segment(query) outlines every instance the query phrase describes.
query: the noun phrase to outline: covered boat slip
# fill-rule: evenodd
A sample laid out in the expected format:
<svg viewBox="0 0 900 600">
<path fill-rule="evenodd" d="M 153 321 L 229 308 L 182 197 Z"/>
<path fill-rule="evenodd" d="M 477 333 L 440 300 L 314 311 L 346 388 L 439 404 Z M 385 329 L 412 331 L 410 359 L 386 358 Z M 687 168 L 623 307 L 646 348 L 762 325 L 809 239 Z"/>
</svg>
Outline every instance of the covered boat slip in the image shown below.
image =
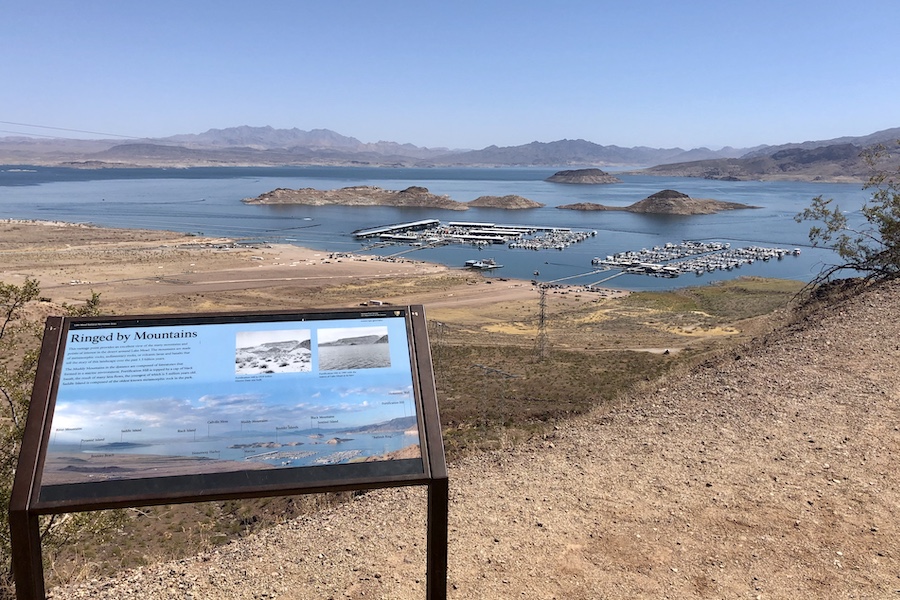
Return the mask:
<svg viewBox="0 0 900 600">
<path fill-rule="evenodd" d="M 354 237 L 359 240 L 376 238 L 385 243 L 409 244 L 415 246 L 438 246 L 450 244 L 470 244 L 481 247 L 489 246 L 493 244 L 504 244 L 513 249 L 562 249 L 596 235 L 597 231 L 574 231 L 569 228 L 548 226 L 499 224 L 487 222 L 472 222 L 452 221 L 443 226 L 437 219 L 421 220 L 353 231 Z"/>
</svg>

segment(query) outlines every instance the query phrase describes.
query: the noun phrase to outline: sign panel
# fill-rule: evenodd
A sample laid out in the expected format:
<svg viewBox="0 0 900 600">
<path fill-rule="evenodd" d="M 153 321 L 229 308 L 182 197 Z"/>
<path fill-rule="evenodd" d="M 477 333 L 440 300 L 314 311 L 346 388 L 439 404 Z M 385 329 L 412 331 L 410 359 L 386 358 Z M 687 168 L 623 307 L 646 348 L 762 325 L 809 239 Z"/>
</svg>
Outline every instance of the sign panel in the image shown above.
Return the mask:
<svg viewBox="0 0 900 600">
<path fill-rule="evenodd" d="M 284 495 L 408 485 L 428 485 L 427 598 L 445 600 L 449 490 L 423 307 L 390 307 L 375 310 L 337 309 L 282 313 L 236 313 L 208 315 L 48 318 L 9 506 L 10 536 L 17 597 L 27 600 L 45 599 L 39 515 L 130 506 Z"/>
<path fill-rule="evenodd" d="M 37 503 L 92 503 L 129 497 L 168 498 L 249 487 L 262 489 L 387 478 L 423 478 L 426 474 L 425 438 L 409 307 L 387 310 L 175 318 L 67 319 L 61 332 L 63 352 L 56 371 Z"/>
</svg>

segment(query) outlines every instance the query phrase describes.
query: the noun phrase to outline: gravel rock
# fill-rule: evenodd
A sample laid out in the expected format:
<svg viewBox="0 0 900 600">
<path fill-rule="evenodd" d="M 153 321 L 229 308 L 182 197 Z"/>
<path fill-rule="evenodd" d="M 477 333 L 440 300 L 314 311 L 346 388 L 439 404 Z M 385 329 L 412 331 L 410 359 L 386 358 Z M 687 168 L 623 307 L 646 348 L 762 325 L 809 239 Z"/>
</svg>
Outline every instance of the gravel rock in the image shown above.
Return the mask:
<svg viewBox="0 0 900 600">
<path fill-rule="evenodd" d="M 900 284 L 882 285 L 677 377 L 662 381 L 645 394 L 624 399 L 616 406 L 564 424 L 548 445 L 534 444 L 469 456 L 450 467 L 449 597 L 453 599 L 512 598 L 853 598 L 894 596 L 900 571 L 900 523 L 896 518 L 900 484 L 900 413 Z M 51 590 L 53 599 L 262 599 L 355 598 L 419 599 L 425 597 L 426 490 L 411 487 L 371 491 L 344 505 L 273 528 L 190 559 L 136 569 L 107 580 L 97 580 Z"/>
</svg>

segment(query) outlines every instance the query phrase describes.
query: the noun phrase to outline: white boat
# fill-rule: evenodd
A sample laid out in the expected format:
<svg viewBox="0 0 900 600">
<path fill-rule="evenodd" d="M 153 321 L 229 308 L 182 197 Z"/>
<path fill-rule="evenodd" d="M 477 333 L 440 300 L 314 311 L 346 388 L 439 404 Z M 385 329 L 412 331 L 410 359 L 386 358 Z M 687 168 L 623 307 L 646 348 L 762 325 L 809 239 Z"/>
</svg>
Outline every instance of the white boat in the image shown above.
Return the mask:
<svg viewBox="0 0 900 600">
<path fill-rule="evenodd" d="M 474 259 L 465 261 L 465 267 L 470 268 L 483 270 L 494 269 L 502 267 L 502 265 L 497 264 L 491 257 L 486 259 Z"/>
</svg>

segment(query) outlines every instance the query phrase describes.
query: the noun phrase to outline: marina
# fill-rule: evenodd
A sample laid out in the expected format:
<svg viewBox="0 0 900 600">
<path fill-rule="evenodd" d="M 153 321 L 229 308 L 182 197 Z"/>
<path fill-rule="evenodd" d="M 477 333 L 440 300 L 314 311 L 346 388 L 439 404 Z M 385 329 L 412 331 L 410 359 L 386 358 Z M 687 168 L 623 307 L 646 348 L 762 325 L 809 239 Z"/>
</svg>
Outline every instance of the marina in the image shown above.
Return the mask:
<svg viewBox="0 0 900 600">
<path fill-rule="evenodd" d="M 391 243 L 435 247 L 450 244 L 470 244 L 477 247 L 484 247 L 503 244 L 512 249 L 544 250 L 549 249 L 563 250 L 571 245 L 597 235 L 596 231 L 580 231 L 565 227 L 521 225 L 506 225 L 484 222 L 450 222 L 443 226 L 438 219 L 427 219 L 423 220 L 381 226 L 353 231 L 353 236 L 358 240 L 367 240 L 376 239 L 385 244 Z"/>
<path fill-rule="evenodd" d="M 393 244 L 410 246 L 413 250 L 428 247 L 432 248 L 450 244 L 469 244 L 479 248 L 503 244 L 509 249 L 546 250 L 564 250 L 574 244 L 596 236 L 596 230 L 574 230 L 570 228 L 526 225 L 503 225 L 486 222 L 450 222 L 443 226 L 438 219 L 426 219 L 353 231 L 354 237 L 360 240 L 377 239 L 380 247 Z M 750 246 L 733 249 L 730 242 L 686 240 L 679 243 L 670 242 L 636 251 L 624 251 L 590 260 L 594 270 L 570 277 L 577 278 L 617 269 L 617 274 L 603 278 L 603 282 L 620 275 L 642 275 L 667 278 L 676 278 L 683 274 L 693 273 L 699 276 L 717 271 L 729 271 L 759 261 L 779 260 L 789 255 L 799 256 L 800 248 L 789 250 L 777 247 Z M 503 267 L 492 258 L 466 259 L 464 268 L 487 271 Z"/>
<path fill-rule="evenodd" d="M 601 258 L 597 257 L 592 260 L 592 265 L 606 269 L 619 269 L 625 273 L 674 278 L 686 273 L 693 273 L 700 275 L 718 270 L 730 270 L 759 261 L 780 260 L 789 255 L 799 256 L 801 252 L 798 247 L 791 250 L 754 246 L 732 249 L 730 243 L 718 242 L 685 241 L 679 244 L 668 243 L 664 245 L 638 251 L 625 251 Z"/>
</svg>

